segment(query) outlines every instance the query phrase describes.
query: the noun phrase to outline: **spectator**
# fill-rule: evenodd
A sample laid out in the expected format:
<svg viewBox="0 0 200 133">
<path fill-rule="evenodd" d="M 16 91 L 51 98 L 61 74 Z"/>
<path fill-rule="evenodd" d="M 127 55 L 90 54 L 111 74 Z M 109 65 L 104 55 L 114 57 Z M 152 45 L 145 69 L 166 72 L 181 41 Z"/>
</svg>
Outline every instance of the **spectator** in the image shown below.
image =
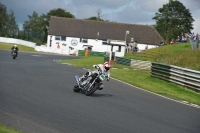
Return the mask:
<svg viewBox="0 0 200 133">
<path fill-rule="evenodd" d="M 139 50 L 138 49 L 138 44 L 136 40 L 135 42 L 135 49 Z"/>
<path fill-rule="evenodd" d="M 195 36 L 197 41 L 199 41 L 199 36 L 197 32 L 196 36 Z"/>
<path fill-rule="evenodd" d="M 170 44 L 174 44 L 174 40 L 173 38 L 170 42 Z"/>
<path fill-rule="evenodd" d="M 183 43 L 185 42 L 185 38 L 184 35 L 182 35 L 181 40 L 182 44 Z"/>
<path fill-rule="evenodd" d="M 185 33 L 184 37 L 184 41 L 185 43 L 188 42 L 188 37 Z"/>
<path fill-rule="evenodd" d="M 180 43 L 180 36 L 178 36 L 176 40 L 176 43 Z"/>
<path fill-rule="evenodd" d="M 138 50 L 138 45 L 137 47 L 138 44 L 136 40 L 134 43 L 133 52 L 134 55 Z"/>
<path fill-rule="evenodd" d="M 197 40 L 195 34 L 193 37 L 193 41 L 196 41 Z"/>
<path fill-rule="evenodd" d="M 145 47 L 145 50 L 148 50 L 148 43 Z"/>
<path fill-rule="evenodd" d="M 133 49 L 134 45 L 134 43 L 130 43 L 131 51 Z"/>
<path fill-rule="evenodd" d="M 126 42 L 126 53 L 130 52 L 129 51 L 129 44 L 130 43 Z"/>
<path fill-rule="evenodd" d="M 127 49 L 129 47 L 129 43 L 127 41 L 126 43 Z"/>
<path fill-rule="evenodd" d="M 197 48 L 199 48 L 200 42 L 200 34 L 197 33 L 196 36 L 197 44 Z"/>
<path fill-rule="evenodd" d="M 164 43 L 162 39 L 161 42 L 157 45 L 160 46 L 164 45 Z"/>
<path fill-rule="evenodd" d="M 195 36 L 193 32 L 190 39 L 193 41 L 194 40 L 194 36 Z"/>
</svg>

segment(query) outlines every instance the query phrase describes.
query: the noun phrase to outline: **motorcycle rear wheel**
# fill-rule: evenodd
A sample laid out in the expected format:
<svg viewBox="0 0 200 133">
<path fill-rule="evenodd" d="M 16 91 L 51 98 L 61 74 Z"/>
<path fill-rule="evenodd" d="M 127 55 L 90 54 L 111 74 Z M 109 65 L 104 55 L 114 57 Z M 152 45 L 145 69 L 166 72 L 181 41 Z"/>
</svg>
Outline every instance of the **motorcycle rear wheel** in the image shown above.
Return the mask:
<svg viewBox="0 0 200 133">
<path fill-rule="evenodd" d="M 89 96 L 93 94 L 98 88 L 98 84 L 96 84 L 91 87 L 93 87 L 90 91 L 86 91 L 85 94 L 87 96 Z"/>
<path fill-rule="evenodd" d="M 80 92 L 81 90 L 78 85 L 75 85 L 73 89 L 75 93 L 76 92 Z"/>
</svg>

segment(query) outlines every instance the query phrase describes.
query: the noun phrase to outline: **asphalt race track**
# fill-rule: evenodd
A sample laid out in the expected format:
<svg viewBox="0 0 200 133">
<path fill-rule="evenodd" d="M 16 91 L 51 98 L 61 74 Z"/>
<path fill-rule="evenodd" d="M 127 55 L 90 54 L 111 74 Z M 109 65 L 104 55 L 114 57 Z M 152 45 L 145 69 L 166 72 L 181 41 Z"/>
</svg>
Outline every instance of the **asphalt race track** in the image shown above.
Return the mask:
<svg viewBox="0 0 200 133">
<path fill-rule="evenodd" d="M 6 125 L 13 127 L 22 131 L 25 133 L 200 133 L 200 109 L 176 102 L 136 88 L 112 79 L 108 82 L 104 82 L 104 89 L 96 91 L 92 96 L 86 96 L 83 94 L 73 92 L 73 87 L 75 83 L 75 80 L 74 76 L 83 74 L 85 70 L 81 68 L 76 68 L 69 65 L 57 63 L 53 60 L 77 58 L 72 56 L 68 56 L 33 53 L 19 52 L 19 56 L 14 60 L 11 56 L 10 51 L 4 51 L 0 50 L 0 122 Z"/>
</svg>

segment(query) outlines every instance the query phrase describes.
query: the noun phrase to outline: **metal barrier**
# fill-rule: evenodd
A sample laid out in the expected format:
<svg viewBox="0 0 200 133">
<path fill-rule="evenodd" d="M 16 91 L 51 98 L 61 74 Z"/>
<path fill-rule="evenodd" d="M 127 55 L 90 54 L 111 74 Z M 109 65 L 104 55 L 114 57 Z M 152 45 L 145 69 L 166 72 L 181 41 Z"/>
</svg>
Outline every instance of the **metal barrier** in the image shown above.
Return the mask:
<svg viewBox="0 0 200 133">
<path fill-rule="evenodd" d="M 93 51 L 89 51 L 89 56 L 94 56 L 105 57 L 103 56 L 107 53 L 105 52 L 99 52 Z M 84 56 L 85 54 L 85 50 L 78 50 L 78 56 Z"/>
<path fill-rule="evenodd" d="M 168 65 L 160 63 L 152 63 L 151 72 L 151 76 L 154 77 L 171 82 L 178 84 L 185 87 L 193 90 L 197 92 L 200 92 L 200 71 L 197 71 L 189 69 L 179 67 L 171 65 Z"/>
<path fill-rule="evenodd" d="M 115 59 L 118 64 L 122 64 L 125 65 L 130 66 L 131 60 L 132 59 L 129 59 L 121 57 L 116 57 L 115 55 Z"/>
</svg>

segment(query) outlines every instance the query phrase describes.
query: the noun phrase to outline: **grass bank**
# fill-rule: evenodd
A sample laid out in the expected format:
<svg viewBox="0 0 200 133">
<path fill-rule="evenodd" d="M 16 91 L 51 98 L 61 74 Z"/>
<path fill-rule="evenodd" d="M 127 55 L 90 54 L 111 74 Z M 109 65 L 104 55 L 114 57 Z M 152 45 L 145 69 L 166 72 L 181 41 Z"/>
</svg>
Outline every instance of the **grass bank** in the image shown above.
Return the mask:
<svg viewBox="0 0 200 133">
<path fill-rule="evenodd" d="M 144 60 L 155 62 L 158 62 L 170 65 L 173 65 L 186 68 L 200 71 L 200 47 L 196 50 L 192 50 L 191 45 L 190 43 L 178 43 L 180 44 L 168 45 L 167 45 L 144 51 L 133 54 L 130 52 L 125 55 L 125 58 L 135 59 Z"/>
<path fill-rule="evenodd" d="M 11 50 L 12 46 L 16 45 L 12 43 L 8 43 L 0 42 L 0 50 Z M 35 48 L 25 46 L 18 44 L 16 44 L 18 47 L 20 52 L 21 51 L 32 52 L 37 52 L 33 49 Z"/>
</svg>

